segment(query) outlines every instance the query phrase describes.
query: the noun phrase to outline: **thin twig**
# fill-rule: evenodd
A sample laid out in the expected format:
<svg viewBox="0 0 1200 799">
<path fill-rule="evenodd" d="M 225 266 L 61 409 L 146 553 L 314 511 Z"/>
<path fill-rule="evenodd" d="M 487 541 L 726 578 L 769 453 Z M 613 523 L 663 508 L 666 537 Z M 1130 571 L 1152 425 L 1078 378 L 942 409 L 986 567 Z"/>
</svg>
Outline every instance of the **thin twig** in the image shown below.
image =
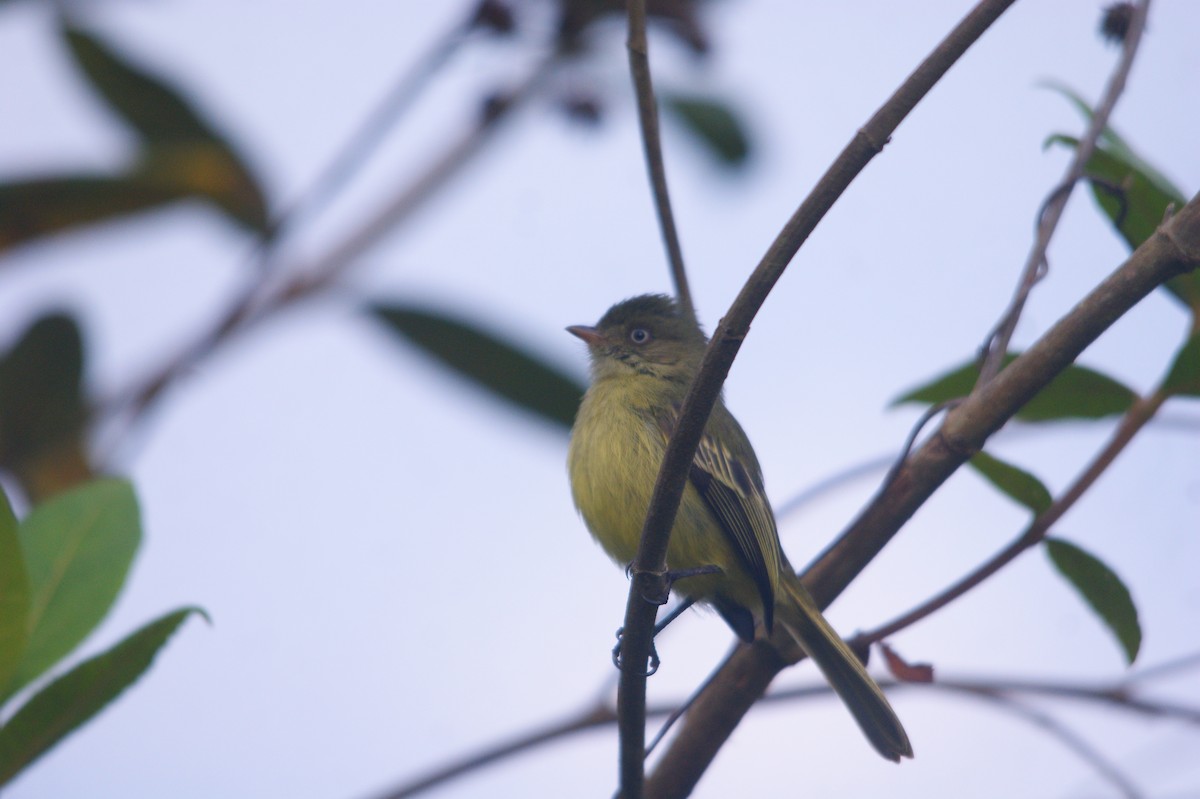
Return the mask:
<svg viewBox="0 0 1200 799">
<path fill-rule="evenodd" d="M 435 40 L 432 47 L 411 66 L 406 67 L 385 96 L 370 112 L 308 189 L 280 215 L 275 226 L 281 230 L 290 230 L 305 218 L 311 217 L 324 207 L 357 174 L 385 140 L 387 135 L 420 95 L 440 69 L 445 66 L 465 42 L 476 23 L 477 9 L 472 8 L 468 15 Z"/>
<path fill-rule="evenodd" d="M 1076 146 L 1074 155 L 1059 186 L 1054 189 L 1038 218 L 1037 235 L 1021 274 L 1014 296 L 996 328 L 983 346 L 984 355 L 976 385 L 981 386 L 990 381 L 1000 371 L 1012 337 L 1030 292 L 1043 273 L 1049 245 L 1074 187 L 1083 176 L 1088 162 L 1119 98 L 1123 91 L 1144 31 L 1150 0 L 1140 0 L 1136 7 L 1123 43 L 1122 54 L 1109 81 L 1103 101 L 1096 108 L 1085 134 Z"/>
<path fill-rule="evenodd" d="M 447 782 L 509 757 L 580 732 L 614 723 L 616 719 L 613 709 L 603 704 L 598 704 L 581 713 L 491 746 L 453 761 L 444 766 L 389 791 L 376 795 L 374 799 L 407 799 Z"/>
<path fill-rule="evenodd" d="M 1144 795 L 1121 770 L 1079 734 L 1054 717 L 1038 709 L 998 692 L 980 688 L 971 689 L 963 688 L 961 692 L 990 703 L 1025 720 L 1042 729 L 1062 743 L 1096 771 L 1099 776 L 1108 782 L 1127 799 L 1140 799 Z"/>
<path fill-rule="evenodd" d="M 681 246 L 670 202 L 662 150 L 657 108 L 650 72 L 646 26 L 645 0 L 631 0 L 628 4 L 628 36 L 627 45 L 631 75 L 635 91 L 642 142 L 660 228 L 667 253 L 677 299 L 682 310 L 692 319 L 697 319 L 684 264 Z"/>
</svg>

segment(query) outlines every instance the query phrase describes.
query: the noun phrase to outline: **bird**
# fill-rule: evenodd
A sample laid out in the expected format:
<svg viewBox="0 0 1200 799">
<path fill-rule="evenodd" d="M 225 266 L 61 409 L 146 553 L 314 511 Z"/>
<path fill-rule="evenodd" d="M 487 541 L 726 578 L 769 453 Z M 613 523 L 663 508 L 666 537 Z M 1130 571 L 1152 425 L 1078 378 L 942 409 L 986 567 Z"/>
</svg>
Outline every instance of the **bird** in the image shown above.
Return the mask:
<svg viewBox="0 0 1200 799">
<path fill-rule="evenodd" d="M 879 755 L 894 762 L 914 754 L 907 733 L 886 698 L 854 652 L 830 625 L 784 555 L 758 460 L 745 432 L 720 397 L 714 406 L 693 461 L 669 541 L 665 562 L 670 571 L 693 574 L 675 582 L 671 590 L 716 610 L 743 641 L 753 642 L 758 624 L 768 635 L 779 622 L 820 669 Z M 704 356 L 708 340 L 694 317 L 667 295 L 645 294 L 614 304 L 594 326 L 574 325 L 565 329 L 588 345 L 591 379 L 577 412 L 568 449 L 568 470 L 573 500 L 589 532 L 612 559 L 625 567 L 634 560 L 655 481 L 670 437 L 678 423 L 682 403 Z"/>
</svg>

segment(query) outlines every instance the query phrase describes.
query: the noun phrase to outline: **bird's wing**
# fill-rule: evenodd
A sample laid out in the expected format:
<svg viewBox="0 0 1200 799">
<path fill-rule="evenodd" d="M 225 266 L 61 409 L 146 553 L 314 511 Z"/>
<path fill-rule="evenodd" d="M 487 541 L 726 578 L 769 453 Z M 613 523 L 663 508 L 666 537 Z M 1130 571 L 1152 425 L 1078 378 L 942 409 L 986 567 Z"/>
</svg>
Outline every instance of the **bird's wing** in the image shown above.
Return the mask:
<svg viewBox="0 0 1200 799">
<path fill-rule="evenodd" d="M 739 425 L 722 405 L 714 410 L 692 463 L 690 480 L 729 539 L 755 583 L 763 602 L 763 623 L 769 632 L 772 626 L 775 597 L 782 565 L 782 554 L 774 517 L 764 492 L 761 472 L 751 453 L 749 459 L 738 457 L 723 441 L 737 442 L 739 451 L 752 453 L 749 443 Z M 664 436 L 669 439 L 677 423 L 679 407 L 673 406 L 659 421 Z"/>
</svg>

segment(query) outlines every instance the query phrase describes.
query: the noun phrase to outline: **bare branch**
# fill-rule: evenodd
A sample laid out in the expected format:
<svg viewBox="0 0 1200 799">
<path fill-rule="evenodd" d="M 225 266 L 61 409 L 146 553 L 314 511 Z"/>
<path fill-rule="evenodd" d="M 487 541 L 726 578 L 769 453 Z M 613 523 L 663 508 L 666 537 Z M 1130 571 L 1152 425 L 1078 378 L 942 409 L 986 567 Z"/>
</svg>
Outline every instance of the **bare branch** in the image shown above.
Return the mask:
<svg viewBox="0 0 1200 799">
<path fill-rule="evenodd" d="M 978 5 L 935 49 L 855 135 L 781 231 L 716 329 L 699 371 L 684 402 L 678 426 L 668 444 L 643 529 L 639 551 L 632 568 L 632 583 L 626 610 L 621 660 L 629 665 L 646 663 L 656 606 L 647 601 L 663 571 L 668 538 L 692 458 L 722 384 L 757 311 L 797 250 L 853 179 L 882 148 L 904 118 L 991 24 L 1012 4 L 1013 0 L 986 0 Z M 687 795 L 724 740 L 724 735 L 688 737 L 687 754 L 680 759 L 680 739 L 669 749 L 647 789 L 652 796 Z M 645 700 L 645 674 L 637 667 L 622 671 L 618 713 L 639 715 Z M 637 792 L 627 795 L 627 799 L 641 795 Z"/>
<path fill-rule="evenodd" d="M 678 301 L 681 308 L 689 317 L 696 320 L 696 314 L 688 283 L 680 242 L 671 207 L 663 159 L 656 101 L 653 89 L 649 64 L 646 25 L 645 0 L 631 0 L 628 4 L 628 36 L 627 45 L 631 75 L 635 90 L 644 152 L 660 226 Z"/>
<path fill-rule="evenodd" d="M 1196 668 L 1200 663 L 1200 652 L 1177 660 L 1140 669 L 1117 682 L 1090 686 L 1063 681 L 1015 680 L 1001 678 L 939 679 L 931 683 L 916 683 L 882 679 L 878 682 L 890 694 L 909 691 L 958 692 L 996 701 L 1014 696 L 1040 697 L 1108 706 L 1116 710 L 1154 718 L 1169 718 L 1200 727 L 1200 708 L 1139 698 L 1127 688 L 1130 683 L 1141 682 L 1165 672 Z M 374 799 L 406 799 L 505 759 L 528 753 L 566 737 L 617 723 L 613 709 L 601 699 L 595 706 L 556 722 L 548 723 L 465 756 L 378 796 Z M 760 700 L 769 704 L 836 698 L 827 682 L 770 692 Z M 647 718 L 675 718 L 689 705 L 690 699 L 685 702 L 666 702 L 647 707 Z"/>
<path fill-rule="evenodd" d="M 1020 357 L 948 414 L 938 432 L 921 445 L 898 471 L 886 490 L 875 497 L 837 540 L 804 575 L 806 583 L 821 606 L 827 606 L 876 555 L 937 488 L 1000 427 L 1111 324 L 1166 280 L 1200 267 L 1200 197 L 1195 197 L 1121 266 Z M 647 785 L 654 786 L 654 795 L 680 795 L 698 780 L 704 766 L 691 765 L 698 760 L 706 764 L 787 661 L 778 648 L 788 644 L 779 637 L 741 648 L 693 708 Z M 664 787 L 656 785 L 661 772 Z"/>
</svg>

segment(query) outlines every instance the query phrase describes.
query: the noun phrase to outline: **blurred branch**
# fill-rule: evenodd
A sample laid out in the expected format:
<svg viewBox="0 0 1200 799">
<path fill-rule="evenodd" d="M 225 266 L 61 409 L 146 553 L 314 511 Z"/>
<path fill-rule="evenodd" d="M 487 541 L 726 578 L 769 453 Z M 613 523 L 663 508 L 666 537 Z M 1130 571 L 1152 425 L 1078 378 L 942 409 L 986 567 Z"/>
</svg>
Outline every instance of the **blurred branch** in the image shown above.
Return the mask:
<svg viewBox="0 0 1200 799">
<path fill-rule="evenodd" d="M 947 415 L 939 430 L 910 456 L 884 491 L 880 492 L 803 576 L 820 605 L 827 606 L 873 558 L 932 493 L 1028 400 L 1069 364 L 1112 323 L 1163 282 L 1200 266 L 1200 198 L 1198 194 L 1120 267 L 990 383 L 977 390 Z M 760 640 L 739 650 L 691 712 L 659 766 L 667 786 L 694 785 L 704 768 L 691 765 L 691 758 L 707 761 L 787 662 L 778 649 L 788 643 L 777 636 L 770 642 Z"/>
<path fill-rule="evenodd" d="M 285 233 L 302 219 L 314 215 L 345 187 L 349 180 L 357 174 L 384 141 L 388 134 L 437 73 L 448 63 L 478 25 L 479 8 L 471 9 L 466 17 L 436 39 L 430 49 L 396 79 L 385 97 L 372 110 L 313 183 L 291 206 L 276 216 L 272 223 L 272 244 L 277 243 Z M 265 253 L 262 260 L 265 267 L 267 258 Z"/>
<path fill-rule="evenodd" d="M 696 314 L 688 283 L 681 247 L 670 202 L 662 153 L 657 104 L 653 90 L 648 55 L 645 0 L 631 0 L 628 4 L 628 49 L 630 69 L 636 95 L 639 121 L 646 163 L 659 221 L 679 304 L 685 314 L 695 320 Z"/>
<path fill-rule="evenodd" d="M 178 379 L 232 338 L 301 301 L 313 297 L 334 283 L 372 246 L 385 234 L 395 229 L 463 167 L 484 145 L 511 111 L 530 96 L 550 70 L 559 56 L 553 53 L 539 61 L 522 83 L 506 96 L 489 101 L 476 122 L 466 133 L 450 143 L 440 156 L 433 159 L 423 173 L 406 185 L 367 220 L 309 263 L 289 267 L 290 278 L 279 281 L 270 281 L 267 270 L 261 270 L 209 329 L 203 332 L 157 371 L 127 391 L 100 404 L 99 415 L 119 420 L 126 427 L 133 427 Z"/>
<path fill-rule="evenodd" d="M 1061 183 L 1050 194 L 1039 213 L 1036 239 L 1021 274 L 1021 278 L 1011 303 L 983 346 L 983 360 L 976 386 L 986 385 L 999 372 L 1025 303 L 1033 287 L 1044 274 L 1048 248 L 1074 187 L 1084 175 L 1086 166 L 1117 102 L 1123 91 L 1144 31 L 1150 0 L 1140 0 L 1136 6 L 1123 42 L 1122 54 L 1109 81 L 1104 98 L 1094 111 L 1090 124 L 1075 150 L 1075 154 Z"/>
<path fill-rule="evenodd" d="M 667 539 L 681 498 L 687 474 L 708 416 L 755 314 L 797 250 L 849 184 L 886 143 L 900 123 L 955 62 L 1011 4 L 1014 0 L 984 0 L 941 42 L 851 140 L 783 228 L 716 329 L 701 366 L 680 411 L 680 423 L 670 441 L 657 480 L 633 569 L 622 642 L 622 660 L 629 665 L 645 663 L 656 606 L 642 598 L 652 594 L 653 582 L 664 567 Z M 649 796 L 682 796 L 689 793 L 749 705 L 739 710 L 726 707 L 716 719 L 697 711 L 717 709 L 707 698 L 722 693 L 715 690 L 701 698 L 646 785 Z M 621 672 L 621 689 L 630 705 L 644 704 L 645 675 L 632 668 Z M 756 643 L 747 650 L 760 652 L 771 676 L 783 666 L 784 660 L 766 644 Z M 769 676 L 760 688 L 744 683 L 738 689 L 753 702 L 769 682 Z"/>
<path fill-rule="evenodd" d="M 1080 735 L 1052 716 L 1002 693 L 981 686 L 973 688 L 962 687 L 956 690 L 992 704 L 1033 724 L 1061 742 L 1095 770 L 1100 777 L 1109 783 L 1127 799 L 1141 799 L 1143 794 L 1121 770 Z"/>
<path fill-rule="evenodd" d="M 1156 718 L 1170 718 L 1200 727 L 1200 708 L 1138 698 L 1128 689 L 1128 683 L 1143 681 L 1166 670 L 1195 669 L 1200 663 L 1200 653 L 1175 661 L 1141 669 L 1117 682 L 1090 686 L 1062 681 L 991 679 L 939 679 L 929 684 L 881 679 L 877 682 L 891 695 L 908 690 L 964 693 L 1013 709 L 1014 696 L 1040 697 L 1104 705 L 1120 711 Z M 444 766 L 378 795 L 373 799 L 406 799 L 510 757 L 527 753 L 566 737 L 617 723 L 616 714 L 610 704 L 602 699 L 593 706 L 577 714 L 538 727 L 454 760 Z M 760 700 L 769 703 L 784 703 L 836 697 L 829 685 L 822 683 L 772 692 Z M 647 718 L 669 718 L 678 714 L 687 703 L 667 702 L 646 707 Z M 1021 704 L 1022 716 L 1044 727 L 1040 715 Z M 1058 729 L 1047 729 L 1061 738 Z"/>
</svg>

